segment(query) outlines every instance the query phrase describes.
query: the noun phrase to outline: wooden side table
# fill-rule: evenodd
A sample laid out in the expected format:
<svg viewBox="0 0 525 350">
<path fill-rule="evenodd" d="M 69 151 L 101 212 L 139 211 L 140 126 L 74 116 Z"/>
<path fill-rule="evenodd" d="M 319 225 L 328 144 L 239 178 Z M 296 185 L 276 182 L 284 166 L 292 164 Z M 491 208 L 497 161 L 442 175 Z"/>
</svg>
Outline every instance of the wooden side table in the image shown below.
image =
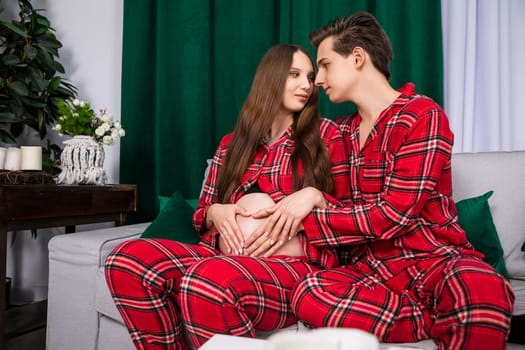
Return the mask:
<svg viewBox="0 0 525 350">
<path fill-rule="evenodd" d="M 6 292 L 5 287 L 6 267 L 7 231 L 34 229 L 66 226 L 66 232 L 74 232 L 75 225 L 107 222 L 114 222 L 118 225 L 124 224 L 126 213 L 137 210 L 137 185 L 116 185 L 94 186 L 88 185 L 70 186 L 50 184 L 26 184 L 22 185 L 0 185 L 0 350 L 5 349 L 5 302 Z"/>
</svg>

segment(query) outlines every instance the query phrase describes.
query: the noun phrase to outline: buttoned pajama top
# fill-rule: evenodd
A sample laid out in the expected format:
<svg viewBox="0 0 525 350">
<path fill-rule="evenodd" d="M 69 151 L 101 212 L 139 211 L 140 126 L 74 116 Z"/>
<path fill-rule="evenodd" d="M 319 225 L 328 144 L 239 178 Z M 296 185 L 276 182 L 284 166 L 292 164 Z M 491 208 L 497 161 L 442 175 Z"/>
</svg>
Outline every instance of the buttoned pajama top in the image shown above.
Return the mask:
<svg viewBox="0 0 525 350">
<path fill-rule="evenodd" d="M 344 208 L 315 209 L 303 222 L 309 242 L 319 248 L 340 246 L 348 247 L 342 261 L 349 265 L 367 263 L 374 272 L 386 279 L 427 257 L 450 256 L 461 253 L 482 256 L 471 247 L 457 221 L 456 208 L 452 198 L 451 169 L 451 156 L 453 137 L 446 115 L 439 105 L 427 97 L 415 93 L 414 85 L 410 83 L 400 89 L 401 95 L 386 109 L 381 113 L 361 150 L 359 144 L 359 127 L 361 118 L 358 114 L 338 120 L 349 154 L 351 190 L 352 198 Z"/>
<path fill-rule="evenodd" d="M 266 193 L 277 203 L 292 192 L 293 180 L 291 159 L 294 148 L 294 142 L 292 138 L 292 129 L 290 126 L 278 141 L 271 145 L 263 141 L 257 148 L 252 162 L 243 176 L 240 184 L 231 196 L 230 203 L 236 203 L 256 181 L 262 192 Z M 324 194 L 331 208 L 341 206 L 341 202 L 349 200 L 349 171 L 347 154 L 342 136 L 336 123 L 328 119 L 323 118 L 320 127 L 320 135 L 326 146 L 329 154 L 334 185 L 333 194 Z M 215 230 L 206 232 L 207 228 L 205 224 L 207 208 L 218 201 L 216 183 L 219 169 L 225 158 L 232 134 L 227 134 L 221 141 L 216 151 L 211 164 L 210 171 L 203 188 L 198 207 L 193 216 L 193 222 L 197 231 L 202 233 L 202 243 L 215 248 L 218 232 Z M 314 247 L 306 241 L 304 235 L 299 235 L 306 255 L 311 263 L 325 267 L 333 267 L 339 264 L 335 247 Z M 298 170 L 302 176 L 302 169 L 299 161 Z"/>
</svg>

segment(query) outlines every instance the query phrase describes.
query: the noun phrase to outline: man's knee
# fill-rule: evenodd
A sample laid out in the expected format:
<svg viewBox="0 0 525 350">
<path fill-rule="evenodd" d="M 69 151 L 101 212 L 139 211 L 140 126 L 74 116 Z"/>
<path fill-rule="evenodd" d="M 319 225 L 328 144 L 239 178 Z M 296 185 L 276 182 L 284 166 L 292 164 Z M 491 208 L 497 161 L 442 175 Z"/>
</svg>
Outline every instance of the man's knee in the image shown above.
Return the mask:
<svg viewBox="0 0 525 350">
<path fill-rule="evenodd" d="M 482 344 L 494 349 L 504 348 L 505 340 L 509 332 L 514 300 L 514 295 L 509 282 L 484 262 L 465 259 L 455 262 L 452 268 L 445 268 L 444 277 L 436 290 L 436 321 L 432 330 L 433 337 L 438 341 L 468 349 L 474 349 Z"/>
</svg>

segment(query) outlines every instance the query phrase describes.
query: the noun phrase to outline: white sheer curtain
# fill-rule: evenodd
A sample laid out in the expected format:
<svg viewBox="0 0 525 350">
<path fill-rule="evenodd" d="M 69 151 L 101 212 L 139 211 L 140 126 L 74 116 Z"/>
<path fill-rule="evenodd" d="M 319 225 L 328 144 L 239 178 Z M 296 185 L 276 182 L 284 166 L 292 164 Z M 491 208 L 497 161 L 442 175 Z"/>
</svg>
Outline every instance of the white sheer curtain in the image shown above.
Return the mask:
<svg viewBox="0 0 525 350">
<path fill-rule="evenodd" d="M 444 59 L 444 108 L 450 120 L 455 137 L 454 152 L 465 152 L 525 150 L 525 0 L 442 0 L 443 41 Z"/>
</svg>

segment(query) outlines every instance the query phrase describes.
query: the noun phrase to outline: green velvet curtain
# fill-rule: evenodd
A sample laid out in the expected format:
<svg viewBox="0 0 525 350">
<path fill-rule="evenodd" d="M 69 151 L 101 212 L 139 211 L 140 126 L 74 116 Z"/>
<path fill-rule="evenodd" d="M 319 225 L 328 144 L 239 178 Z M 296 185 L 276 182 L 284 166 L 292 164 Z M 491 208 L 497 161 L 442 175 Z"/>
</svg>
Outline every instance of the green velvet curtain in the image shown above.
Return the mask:
<svg viewBox="0 0 525 350">
<path fill-rule="evenodd" d="M 264 52 L 275 43 L 296 43 L 304 46 L 315 56 L 315 51 L 308 43 L 308 33 L 338 16 L 342 17 L 357 11 L 368 11 L 374 14 L 391 38 L 395 56 L 391 68 L 393 74 L 392 85 L 397 88 L 407 81 L 415 82 L 418 91 L 434 98 L 438 103 L 442 103 L 442 49 L 440 0 L 434 0 L 244 0 L 124 0 L 124 17 L 122 85 L 122 121 L 128 135 L 121 140 L 121 183 L 137 183 L 139 190 L 139 211 L 127 220 L 135 222 L 153 219 L 158 210 L 157 195 L 168 196 L 177 190 L 188 198 L 198 196 L 207 159 L 211 157 L 222 136 L 231 130 L 250 85 L 256 67 Z M 352 104 L 332 105 L 322 93 L 321 111 L 324 116 L 334 119 L 354 112 L 355 108 Z"/>
</svg>

